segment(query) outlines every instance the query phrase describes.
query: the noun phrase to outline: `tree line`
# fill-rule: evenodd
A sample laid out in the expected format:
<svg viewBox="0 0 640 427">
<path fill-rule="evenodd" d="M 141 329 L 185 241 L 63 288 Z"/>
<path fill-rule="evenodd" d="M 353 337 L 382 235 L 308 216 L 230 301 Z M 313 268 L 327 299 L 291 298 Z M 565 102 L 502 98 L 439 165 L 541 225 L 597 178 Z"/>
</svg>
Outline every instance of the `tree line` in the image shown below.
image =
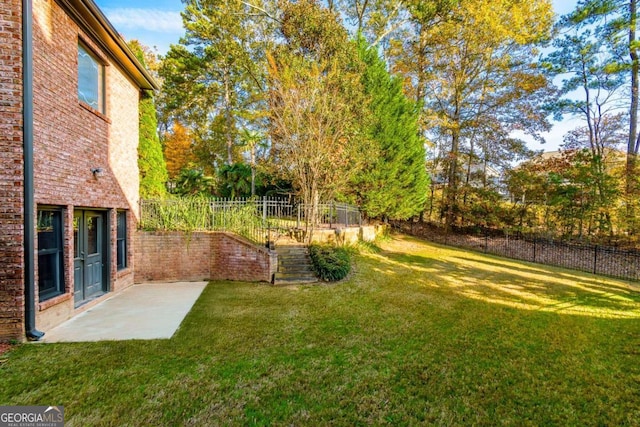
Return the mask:
<svg viewBox="0 0 640 427">
<path fill-rule="evenodd" d="M 269 194 L 294 195 L 311 206 L 328 197 L 360 204 L 369 217 L 397 219 L 421 218 L 440 223 L 445 227 L 476 225 L 538 231 L 572 237 L 607 237 L 637 234 L 640 185 L 638 181 L 638 73 L 636 29 L 636 0 L 581 0 L 568 16 L 555 17 L 549 0 L 297 0 L 184 0 L 183 22 L 186 34 L 155 65 L 163 89 L 155 96 L 162 144 L 172 191 L 182 194 L 214 194 L 227 197 Z M 550 129 L 550 120 L 577 116 L 583 124 L 566 135 L 558 153 L 543 156 L 528 149 L 524 135 L 542 141 L 542 133 Z"/>
</svg>

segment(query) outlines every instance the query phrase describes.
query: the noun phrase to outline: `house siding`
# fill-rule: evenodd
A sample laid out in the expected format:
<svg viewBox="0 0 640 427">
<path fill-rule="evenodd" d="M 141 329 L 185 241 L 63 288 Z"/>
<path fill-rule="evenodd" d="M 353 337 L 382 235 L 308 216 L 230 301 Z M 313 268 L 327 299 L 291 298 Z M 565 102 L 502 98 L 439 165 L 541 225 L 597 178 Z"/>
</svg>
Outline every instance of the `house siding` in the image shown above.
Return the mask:
<svg viewBox="0 0 640 427">
<path fill-rule="evenodd" d="M 0 342 L 24 337 L 24 229 L 23 207 L 24 203 L 22 109 L 22 39 L 21 0 L 3 0 L 0 4 Z"/>
</svg>

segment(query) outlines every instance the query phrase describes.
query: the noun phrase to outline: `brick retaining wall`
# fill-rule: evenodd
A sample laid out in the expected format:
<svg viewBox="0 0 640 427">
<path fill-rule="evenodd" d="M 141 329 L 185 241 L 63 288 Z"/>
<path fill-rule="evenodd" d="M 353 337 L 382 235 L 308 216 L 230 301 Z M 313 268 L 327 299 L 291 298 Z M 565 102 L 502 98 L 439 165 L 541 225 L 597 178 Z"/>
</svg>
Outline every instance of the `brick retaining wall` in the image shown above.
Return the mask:
<svg viewBox="0 0 640 427">
<path fill-rule="evenodd" d="M 350 244 L 354 244 L 359 241 L 372 242 L 380 235 L 384 234 L 386 230 L 386 225 L 369 225 L 367 226 L 342 228 L 340 229 L 324 229 L 320 228 L 313 231 L 312 240 L 313 243 Z"/>
<path fill-rule="evenodd" d="M 259 247 L 241 237 L 229 233 L 217 232 L 196 232 L 192 233 L 172 232 L 136 232 L 134 240 L 135 283 L 150 281 L 184 281 L 217 280 L 257 281 L 270 282 L 277 268 L 277 255 L 264 248 Z"/>
</svg>

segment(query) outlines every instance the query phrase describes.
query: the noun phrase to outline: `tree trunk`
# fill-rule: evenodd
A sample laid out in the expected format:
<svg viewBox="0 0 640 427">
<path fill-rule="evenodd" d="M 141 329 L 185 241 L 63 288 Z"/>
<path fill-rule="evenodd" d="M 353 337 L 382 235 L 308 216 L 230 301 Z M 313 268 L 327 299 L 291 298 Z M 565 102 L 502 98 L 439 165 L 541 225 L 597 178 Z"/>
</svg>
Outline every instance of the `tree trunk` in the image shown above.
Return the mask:
<svg viewBox="0 0 640 427">
<path fill-rule="evenodd" d="M 630 127 L 627 151 L 626 178 L 627 215 L 628 221 L 627 227 L 629 234 L 635 234 L 636 230 L 636 224 L 635 199 L 637 195 L 636 173 L 638 148 L 640 143 L 640 136 L 637 131 L 638 119 L 639 75 L 640 65 L 638 62 L 638 50 L 635 45 L 636 39 L 635 35 L 636 31 L 636 0 L 630 0 L 629 5 L 629 45 L 631 64 L 631 95 L 630 118 Z"/>
<path fill-rule="evenodd" d="M 256 172 L 255 168 L 256 164 L 256 147 L 255 142 L 251 147 L 251 196 L 254 197 L 256 192 L 255 191 L 255 184 Z"/>
<path fill-rule="evenodd" d="M 452 144 L 449 156 L 449 165 L 447 191 L 446 204 L 445 229 L 447 233 L 455 221 L 455 214 L 458 192 L 458 158 L 460 138 L 458 130 L 457 129 L 452 131 Z"/>
<path fill-rule="evenodd" d="M 224 83 L 224 99 L 225 103 L 224 110 L 226 127 L 225 132 L 227 152 L 227 164 L 231 165 L 233 162 L 233 143 L 232 126 L 231 97 L 230 78 L 228 70 L 226 70 L 223 77 Z"/>
</svg>

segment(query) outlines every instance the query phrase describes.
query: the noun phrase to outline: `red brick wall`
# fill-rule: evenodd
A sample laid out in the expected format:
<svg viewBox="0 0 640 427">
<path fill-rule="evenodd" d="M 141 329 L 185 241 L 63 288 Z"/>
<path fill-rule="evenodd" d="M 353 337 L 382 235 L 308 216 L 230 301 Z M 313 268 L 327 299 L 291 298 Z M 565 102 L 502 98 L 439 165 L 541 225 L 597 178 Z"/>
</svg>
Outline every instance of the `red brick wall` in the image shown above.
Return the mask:
<svg viewBox="0 0 640 427">
<path fill-rule="evenodd" d="M 272 274 L 274 274 L 277 268 L 277 259 L 275 253 L 271 254 L 266 248 L 260 248 L 242 238 L 232 234 L 226 233 L 214 233 L 210 236 L 212 237 L 211 280 L 262 281 L 271 282 Z"/>
<path fill-rule="evenodd" d="M 130 164 L 133 174 L 137 176 L 138 110 L 139 91 L 132 82 L 128 81 L 118 67 L 110 64 L 107 54 L 97 47 L 53 0 L 38 0 L 34 5 L 34 140 L 36 203 L 41 204 L 78 206 L 83 207 L 133 209 L 126 195 L 131 190 L 123 187 L 112 170 L 110 151 L 121 147 L 112 147 L 112 131 L 115 127 L 120 135 L 122 126 L 128 131 L 127 139 L 117 141 L 117 145 L 130 146 L 128 151 L 121 153 L 120 159 L 112 159 Z M 92 110 L 78 100 L 77 56 L 79 39 L 101 60 L 106 63 L 107 109 L 104 115 Z M 97 179 L 91 172 L 91 168 L 101 168 L 105 171 Z M 137 195 L 137 181 L 134 189 Z"/>
<path fill-rule="evenodd" d="M 0 341 L 24 337 L 24 282 L 23 267 L 24 263 L 23 246 L 23 172 L 22 105 L 21 0 L 3 0 L 0 4 Z"/>
<path fill-rule="evenodd" d="M 177 232 L 137 232 L 135 239 L 135 283 L 149 281 L 184 281 L 207 280 L 269 281 L 277 266 L 277 256 L 264 248 L 258 247 L 240 237 L 226 233 L 192 233 L 188 234 Z"/>
<path fill-rule="evenodd" d="M 136 232 L 134 247 L 135 279 L 136 283 L 151 281 L 197 281 L 210 279 L 211 242 L 210 235 L 205 233 L 192 233 L 187 235 L 183 233 L 173 232 Z"/>
<path fill-rule="evenodd" d="M 116 215 L 118 209 L 129 210 L 128 220 L 129 230 L 134 229 L 138 200 L 138 171 L 137 162 L 139 89 L 95 42 L 71 18 L 54 0 L 39 0 L 33 2 L 34 120 L 34 172 L 36 204 L 65 207 L 64 236 L 65 294 L 39 304 L 35 324 L 53 326 L 65 317 L 56 315 L 52 321 L 53 313 L 73 313 L 73 212 L 77 209 L 95 209 L 105 211 L 105 218 L 111 226 L 106 231 L 109 245 L 105 255 L 110 254 L 111 264 L 104 267 L 110 274 L 110 291 L 119 291 L 133 284 L 133 262 L 125 270 L 117 271 L 116 243 L 117 229 Z M 78 100 L 78 45 L 80 40 L 105 67 L 105 91 L 106 109 L 102 114 Z M 97 177 L 91 172 L 96 167 L 104 171 Z"/>
</svg>

